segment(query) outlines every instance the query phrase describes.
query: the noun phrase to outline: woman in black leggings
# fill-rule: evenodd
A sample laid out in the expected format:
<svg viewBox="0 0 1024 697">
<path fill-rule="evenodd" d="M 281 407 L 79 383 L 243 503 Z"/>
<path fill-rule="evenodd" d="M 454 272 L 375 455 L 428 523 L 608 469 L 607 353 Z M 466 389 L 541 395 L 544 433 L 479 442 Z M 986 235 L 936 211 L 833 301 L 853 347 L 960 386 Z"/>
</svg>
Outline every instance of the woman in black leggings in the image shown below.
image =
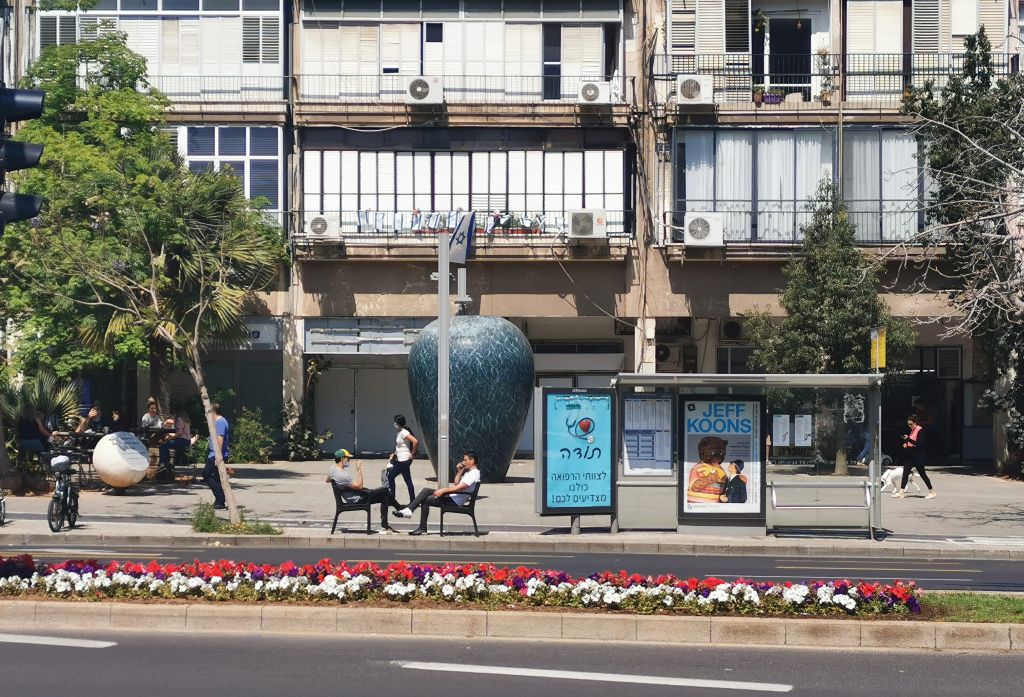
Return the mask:
<svg viewBox="0 0 1024 697">
<path fill-rule="evenodd" d="M 916 469 L 929 491 L 925 498 L 932 499 L 937 495 L 925 470 L 927 452 L 926 448 L 925 431 L 916 415 L 911 415 L 906 422 L 911 432 L 905 437 L 906 441 L 903 445 L 904 451 L 903 471 L 900 489 L 893 494 L 893 498 L 904 498 L 907 484 L 912 470 Z"/>
</svg>

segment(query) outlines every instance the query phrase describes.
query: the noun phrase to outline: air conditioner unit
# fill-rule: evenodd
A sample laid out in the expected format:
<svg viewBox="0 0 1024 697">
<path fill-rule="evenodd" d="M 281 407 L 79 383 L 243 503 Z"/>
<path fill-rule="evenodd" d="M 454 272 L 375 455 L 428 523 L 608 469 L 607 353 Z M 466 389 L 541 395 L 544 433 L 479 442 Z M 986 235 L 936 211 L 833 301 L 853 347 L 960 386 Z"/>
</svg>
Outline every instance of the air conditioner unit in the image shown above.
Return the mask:
<svg viewBox="0 0 1024 697">
<path fill-rule="evenodd" d="M 724 247 L 724 221 L 721 213 L 707 212 L 687 213 L 684 217 L 683 243 L 688 247 Z"/>
<path fill-rule="evenodd" d="M 612 103 L 612 94 L 611 85 L 608 81 L 584 80 L 581 85 L 577 95 L 577 100 L 580 105 L 591 105 L 595 106 L 604 105 L 608 105 Z"/>
<path fill-rule="evenodd" d="M 720 323 L 720 341 L 725 342 L 736 342 L 745 340 L 746 336 L 744 326 L 742 322 L 738 320 L 731 319 Z"/>
<path fill-rule="evenodd" d="M 677 76 L 676 85 L 676 100 L 678 106 L 691 105 L 713 105 L 713 79 L 711 75 L 684 75 Z"/>
<path fill-rule="evenodd" d="M 336 214 L 319 214 L 317 215 L 311 215 L 306 218 L 304 225 L 304 230 L 307 236 L 312 239 L 329 239 L 341 237 L 341 227 L 340 216 Z"/>
<path fill-rule="evenodd" d="M 680 372 L 681 360 L 681 348 L 679 344 L 673 343 L 657 343 L 655 349 L 655 359 L 657 372 L 670 373 L 676 373 Z"/>
<path fill-rule="evenodd" d="M 570 211 L 569 216 L 569 238 L 573 240 L 603 240 L 607 238 L 607 216 L 605 210 L 591 209 L 587 210 Z"/>
<path fill-rule="evenodd" d="M 440 77 L 428 77 L 420 76 L 410 78 L 405 86 L 404 99 L 405 104 L 442 104 L 444 100 L 442 81 Z"/>
</svg>

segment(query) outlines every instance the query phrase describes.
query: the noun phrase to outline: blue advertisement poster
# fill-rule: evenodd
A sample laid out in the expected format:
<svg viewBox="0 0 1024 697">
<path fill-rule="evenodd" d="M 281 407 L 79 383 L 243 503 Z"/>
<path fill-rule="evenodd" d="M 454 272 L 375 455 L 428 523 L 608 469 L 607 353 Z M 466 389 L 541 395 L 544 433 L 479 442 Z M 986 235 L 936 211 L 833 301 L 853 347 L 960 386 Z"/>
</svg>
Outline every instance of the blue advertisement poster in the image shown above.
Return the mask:
<svg viewBox="0 0 1024 697">
<path fill-rule="evenodd" d="M 544 391 L 544 430 L 543 515 L 605 514 L 614 512 L 613 494 L 614 488 L 614 391 L 607 389 L 568 389 Z"/>
</svg>

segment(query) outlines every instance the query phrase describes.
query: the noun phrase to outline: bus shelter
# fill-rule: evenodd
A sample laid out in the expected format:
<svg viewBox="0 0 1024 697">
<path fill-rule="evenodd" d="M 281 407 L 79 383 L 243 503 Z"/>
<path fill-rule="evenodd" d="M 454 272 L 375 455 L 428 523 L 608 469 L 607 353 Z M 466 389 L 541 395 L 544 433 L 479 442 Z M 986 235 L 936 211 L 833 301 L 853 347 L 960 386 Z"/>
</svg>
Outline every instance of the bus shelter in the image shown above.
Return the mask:
<svg viewBox="0 0 1024 697">
<path fill-rule="evenodd" d="M 607 389 L 538 389 L 537 512 L 543 515 L 597 515 L 611 515 L 611 530 L 674 530 L 694 534 L 761 536 L 769 531 L 835 529 L 861 530 L 871 536 L 882 526 L 880 464 L 894 457 L 881 451 L 881 375 L 669 374 L 619 374 Z"/>
</svg>

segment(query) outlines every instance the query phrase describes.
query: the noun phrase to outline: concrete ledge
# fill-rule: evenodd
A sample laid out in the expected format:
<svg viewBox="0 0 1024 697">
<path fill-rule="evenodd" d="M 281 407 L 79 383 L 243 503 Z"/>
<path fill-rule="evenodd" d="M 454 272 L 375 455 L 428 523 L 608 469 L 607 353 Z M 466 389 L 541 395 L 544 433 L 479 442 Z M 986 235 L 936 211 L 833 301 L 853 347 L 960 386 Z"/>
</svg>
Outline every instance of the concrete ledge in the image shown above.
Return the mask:
<svg viewBox="0 0 1024 697">
<path fill-rule="evenodd" d="M 427 609 L 274 604 L 260 605 L 198 603 L 164 604 L 58 601 L 5 600 L 0 601 L 0 626 L 4 631 L 61 629 L 98 630 L 117 629 L 192 632 L 301 633 L 310 635 L 479 637 L 698 645 L 763 645 L 813 648 L 922 649 L 949 651 L 1024 652 L 1024 625 L 901 621 L 671 616 L 645 616 L 548 612 Z"/>
</svg>

